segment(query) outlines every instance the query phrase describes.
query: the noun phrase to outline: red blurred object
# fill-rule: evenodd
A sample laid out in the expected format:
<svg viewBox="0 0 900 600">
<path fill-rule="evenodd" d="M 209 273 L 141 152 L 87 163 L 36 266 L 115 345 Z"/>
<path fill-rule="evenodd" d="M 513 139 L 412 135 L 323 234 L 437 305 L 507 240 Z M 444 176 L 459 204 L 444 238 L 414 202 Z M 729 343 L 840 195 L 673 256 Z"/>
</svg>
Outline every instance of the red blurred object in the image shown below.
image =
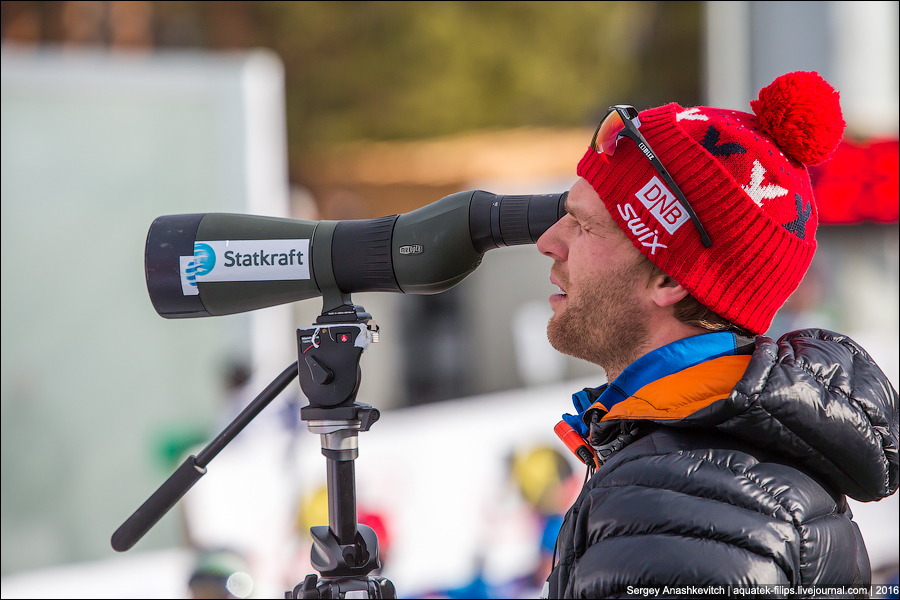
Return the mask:
<svg viewBox="0 0 900 600">
<path fill-rule="evenodd" d="M 391 539 L 384 518 L 380 513 L 370 512 L 358 508 L 358 523 L 371 527 L 375 532 L 378 538 L 379 551 L 382 555 L 386 555 L 390 547 L 390 543 Z"/>
<path fill-rule="evenodd" d="M 819 213 L 819 223 L 829 225 L 857 224 L 863 222 L 894 223 L 900 220 L 900 201 L 898 197 L 898 169 L 900 165 L 900 142 L 896 140 L 874 140 L 863 142 L 844 140 L 838 147 L 831 159 L 820 165 L 808 167 Z"/>
</svg>

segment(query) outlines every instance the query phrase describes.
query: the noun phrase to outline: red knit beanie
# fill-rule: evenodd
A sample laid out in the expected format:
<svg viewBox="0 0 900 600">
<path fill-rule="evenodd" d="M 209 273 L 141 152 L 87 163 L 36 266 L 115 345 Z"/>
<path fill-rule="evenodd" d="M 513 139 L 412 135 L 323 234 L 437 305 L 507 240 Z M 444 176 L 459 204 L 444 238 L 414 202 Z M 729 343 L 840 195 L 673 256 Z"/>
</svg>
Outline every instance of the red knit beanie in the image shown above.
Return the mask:
<svg viewBox="0 0 900 600">
<path fill-rule="evenodd" d="M 750 102 L 754 114 L 704 107 L 684 108 L 674 103 L 639 113 L 640 130 L 688 200 L 712 240 L 712 247 L 704 248 L 698 232 L 672 192 L 668 190 L 649 161 L 630 139 L 620 139 L 613 158 L 589 149 L 578 165 L 577 173 L 592 184 L 615 221 L 643 254 L 690 292 L 699 302 L 733 323 L 759 334 L 766 332 L 774 315 L 801 282 L 815 252 L 818 218 L 807 167 L 825 161 L 839 144 L 844 128 L 838 93 L 816 73 L 798 72 L 783 75 L 761 91 L 758 100 Z"/>
</svg>

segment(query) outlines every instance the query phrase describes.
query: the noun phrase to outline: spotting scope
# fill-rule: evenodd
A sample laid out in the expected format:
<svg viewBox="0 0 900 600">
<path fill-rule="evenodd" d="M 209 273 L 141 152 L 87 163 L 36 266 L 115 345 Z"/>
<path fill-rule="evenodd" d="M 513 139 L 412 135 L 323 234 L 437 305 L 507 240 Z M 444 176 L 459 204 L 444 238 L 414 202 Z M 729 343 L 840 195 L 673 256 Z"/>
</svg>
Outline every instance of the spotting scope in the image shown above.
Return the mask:
<svg viewBox="0 0 900 600">
<path fill-rule="evenodd" d="M 564 214 L 567 193 L 534 195 L 497 195 L 482 191 L 457 192 L 409 213 L 365 220 L 315 221 L 220 213 L 170 215 L 157 218 L 150 227 L 145 247 L 145 268 L 148 290 L 155 310 L 166 319 L 226 315 L 322 296 L 326 309 L 341 305 L 343 296 L 355 292 L 438 293 L 453 287 L 480 265 L 484 252 L 501 247 L 533 243 Z"/>
</svg>

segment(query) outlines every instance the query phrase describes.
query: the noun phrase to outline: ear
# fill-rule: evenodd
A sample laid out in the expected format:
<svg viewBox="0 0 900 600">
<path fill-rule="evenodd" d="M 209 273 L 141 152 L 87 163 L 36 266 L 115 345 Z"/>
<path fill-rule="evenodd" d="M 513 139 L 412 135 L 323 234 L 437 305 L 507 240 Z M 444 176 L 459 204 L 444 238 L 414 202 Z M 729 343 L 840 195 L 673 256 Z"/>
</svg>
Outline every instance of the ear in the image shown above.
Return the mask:
<svg viewBox="0 0 900 600">
<path fill-rule="evenodd" d="M 657 306 L 663 308 L 672 306 L 690 294 L 689 292 L 673 279 L 667 275 L 662 274 L 653 278 L 650 282 L 649 286 L 650 298 Z"/>
</svg>

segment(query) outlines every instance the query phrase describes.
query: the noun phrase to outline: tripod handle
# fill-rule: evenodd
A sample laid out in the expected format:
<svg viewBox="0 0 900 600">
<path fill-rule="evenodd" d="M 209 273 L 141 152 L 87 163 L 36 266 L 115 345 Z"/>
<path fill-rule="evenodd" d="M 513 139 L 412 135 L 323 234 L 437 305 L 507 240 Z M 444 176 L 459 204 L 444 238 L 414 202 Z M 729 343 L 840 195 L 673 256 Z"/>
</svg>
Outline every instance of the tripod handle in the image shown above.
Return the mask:
<svg viewBox="0 0 900 600">
<path fill-rule="evenodd" d="M 116 530 L 111 539 L 112 548 L 118 552 L 127 551 L 149 531 L 208 470 L 197 465 L 195 456 L 190 455 L 181 465 L 131 516 Z"/>
<path fill-rule="evenodd" d="M 189 456 L 182 464 L 156 492 L 113 534 L 111 541 L 113 549 L 119 552 L 127 551 L 148 532 L 206 472 L 206 465 L 272 401 L 297 375 L 298 363 L 294 362 L 271 383 L 208 445 L 196 456 Z"/>
</svg>

